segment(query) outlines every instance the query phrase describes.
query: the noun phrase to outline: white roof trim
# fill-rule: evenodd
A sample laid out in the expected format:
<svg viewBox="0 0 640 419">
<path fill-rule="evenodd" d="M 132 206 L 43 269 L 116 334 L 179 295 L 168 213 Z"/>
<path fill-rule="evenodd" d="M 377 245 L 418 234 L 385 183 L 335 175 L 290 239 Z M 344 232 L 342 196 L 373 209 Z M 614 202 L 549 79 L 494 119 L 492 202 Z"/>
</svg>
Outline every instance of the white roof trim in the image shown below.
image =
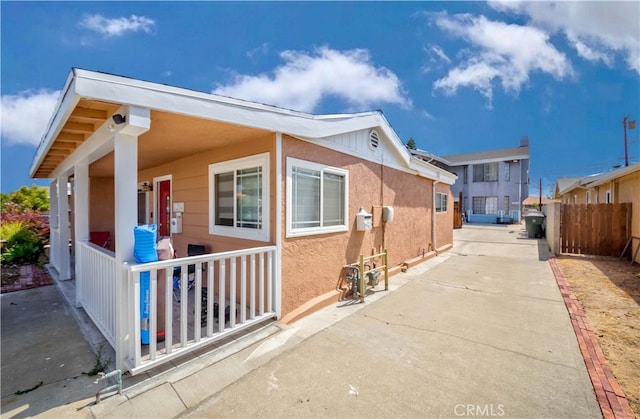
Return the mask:
<svg viewBox="0 0 640 419">
<path fill-rule="evenodd" d="M 61 122 L 65 121 L 79 100 L 83 98 L 174 113 L 287 134 L 297 137 L 316 140 L 335 135 L 366 129 L 377 128 L 383 132 L 406 167 L 415 171 L 422 176 L 452 184 L 456 177 L 448 172 L 412 157 L 386 119 L 380 111 L 373 111 L 351 114 L 315 115 L 247 101 L 109 74 L 79 69 L 73 69 L 68 79 L 47 129 L 38 149 L 31 168 L 32 177 L 35 173 L 62 127 Z"/>
</svg>

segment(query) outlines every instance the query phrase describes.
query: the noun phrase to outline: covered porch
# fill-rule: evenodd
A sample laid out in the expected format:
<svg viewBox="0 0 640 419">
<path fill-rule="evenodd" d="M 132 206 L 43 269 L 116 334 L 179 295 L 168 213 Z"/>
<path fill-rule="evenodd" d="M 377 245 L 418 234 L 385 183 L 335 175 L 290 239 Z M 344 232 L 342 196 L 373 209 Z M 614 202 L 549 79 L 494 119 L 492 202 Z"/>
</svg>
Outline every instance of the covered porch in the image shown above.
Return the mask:
<svg viewBox="0 0 640 419">
<path fill-rule="evenodd" d="M 165 108 L 180 107 L 175 101 L 186 100 L 193 106 L 198 94 L 189 98 L 165 93 L 160 99 L 146 89 L 143 82 L 132 83 L 108 94 L 110 101 L 94 99 L 105 95 L 103 81 L 93 79 L 81 71 L 74 71 L 67 83 L 32 167 L 32 176 L 50 178 L 51 215 L 50 262 L 61 280 L 75 280 L 75 304 L 85 311 L 116 352 L 115 367 L 136 374 L 243 331 L 257 324 L 280 316 L 280 282 L 276 219 L 276 200 L 266 201 L 265 218 L 261 219 L 263 236 L 247 238 L 216 234 L 210 227 L 209 187 L 211 179 L 207 166 L 245 155 L 266 154 L 267 195 L 275 194 L 276 145 L 279 134 L 262 129 L 211 119 L 216 110 L 208 109 L 209 119 L 189 112 L 189 106 L 181 108 L 188 116 Z M 146 223 L 159 225 L 159 237 L 172 237 L 178 258 L 142 264 L 135 264 L 133 227 Z M 190 243 L 202 245 L 205 253 L 189 257 L 186 250 Z M 129 105 L 132 97 L 159 107 Z M 94 232 L 106 233 L 107 241 L 91 241 Z M 170 185 L 163 196 L 156 186 L 167 179 Z M 179 229 L 171 229 L 171 222 L 179 216 L 184 222 Z"/>
</svg>

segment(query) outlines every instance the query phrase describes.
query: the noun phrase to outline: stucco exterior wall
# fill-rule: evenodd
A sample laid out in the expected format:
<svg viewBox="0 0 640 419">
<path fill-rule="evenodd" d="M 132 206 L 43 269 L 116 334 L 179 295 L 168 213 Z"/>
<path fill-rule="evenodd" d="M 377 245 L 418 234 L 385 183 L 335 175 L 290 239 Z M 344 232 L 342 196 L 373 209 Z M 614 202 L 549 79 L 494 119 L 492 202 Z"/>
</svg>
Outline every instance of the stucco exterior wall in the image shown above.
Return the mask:
<svg viewBox="0 0 640 419">
<path fill-rule="evenodd" d="M 444 250 L 453 244 L 453 207 L 454 197 L 448 185 L 438 183 L 436 186 L 436 192 L 444 193 L 448 193 L 447 202 L 447 212 L 436 212 L 436 241 L 435 246 L 436 250 Z"/>
<path fill-rule="evenodd" d="M 571 190 L 566 193 L 562 196 L 562 203 L 573 204 L 587 204 L 586 193 L 586 189 L 577 188 L 572 190 Z M 592 200 L 594 197 L 592 194 Z M 606 201 L 600 201 L 603 203 Z"/>
<path fill-rule="evenodd" d="M 636 237 L 640 237 L 640 172 L 636 172 L 622 177 L 617 180 L 617 184 L 615 202 L 621 203 L 632 202 L 632 235 Z M 632 256 L 634 255 L 637 249 L 640 244 L 640 240 L 633 240 Z M 640 263 L 640 251 L 634 262 Z"/>
<path fill-rule="evenodd" d="M 428 257 L 432 244 L 432 217 L 433 181 L 386 167 L 290 137 L 283 136 L 283 171 L 286 171 L 287 156 L 349 170 L 349 231 L 345 232 L 298 237 L 286 237 L 286 228 L 283 229 L 282 266 L 282 312 L 284 316 L 304 303 L 340 287 L 344 265 L 356 262 L 360 254 L 369 255 L 381 252 L 385 247 L 389 252 L 389 266 L 396 266 L 410 259 Z M 376 216 L 372 231 L 356 231 L 356 214 L 361 207 Z M 437 217 L 438 221 L 445 220 L 446 224 L 442 232 L 439 245 L 452 242 L 452 234 L 444 230 L 452 231 L 452 216 Z M 393 206 L 395 214 L 392 222 L 382 224 L 380 206 Z M 283 219 L 286 223 L 286 177 L 283 176 Z M 448 185 L 440 185 L 442 191 L 450 192 Z M 450 208 L 453 212 L 453 202 L 450 196 Z"/>
<path fill-rule="evenodd" d="M 164 176 L 171 175 L 172 202 L 184 202 L 185 206 L 183 216 L 182 233 L 172 235 L 174 247 L 179 257 L 187 257 L 187 247 L 188 243 L 205 245 L 208 252 L 220 252 L 275 244 L 275 190 L 275 134 L 266 134 L 263 138 L 255 139 L 242 143 L 213 149 L 209 151 L 174 161 L 170 163 L 138 172 L 138 181 L 152 183 L 154 178 Z M 210 164 L 256 155 L 265 152 L 270 152 L 269 194 L 272 198 L 270 208 L 270 241 L 266 242 L 240 239 L 231 237 L 213 235 L 209 235 L 209 187 L 208 172 Z M 156 221 L 152 217 L 151 224 Z"/>
</svg>

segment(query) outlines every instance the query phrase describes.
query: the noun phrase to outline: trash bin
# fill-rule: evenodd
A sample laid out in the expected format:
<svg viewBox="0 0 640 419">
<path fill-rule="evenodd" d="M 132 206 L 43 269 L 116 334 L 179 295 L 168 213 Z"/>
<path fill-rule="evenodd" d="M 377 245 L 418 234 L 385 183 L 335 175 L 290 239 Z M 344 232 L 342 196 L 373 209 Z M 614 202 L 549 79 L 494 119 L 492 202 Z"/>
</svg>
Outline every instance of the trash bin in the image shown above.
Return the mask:
<svg viewBox="0 0 640 419">
<path fill-rule="evenodd" d="M 541 213 L 534 213 L 532 214 L 528 214 L 524 216 L 528 238 L 543 238 L 543 226 L 545 215 Z"/>
</svg>

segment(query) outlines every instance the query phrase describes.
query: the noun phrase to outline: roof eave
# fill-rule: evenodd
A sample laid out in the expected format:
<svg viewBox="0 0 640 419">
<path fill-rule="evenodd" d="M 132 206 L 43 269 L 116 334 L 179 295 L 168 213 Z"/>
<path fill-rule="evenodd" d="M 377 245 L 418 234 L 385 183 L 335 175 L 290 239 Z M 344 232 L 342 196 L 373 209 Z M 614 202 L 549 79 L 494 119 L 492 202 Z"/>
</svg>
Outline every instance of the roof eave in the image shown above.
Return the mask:
<svg viewBox="0 0 640 419">
<path fill-rule="evenodd" d="M 56 138 L 64 123 L 80 99 L 76 92 L 76 70 L 72 69 L 66 81 L 63 89 L 54 108 L 54 111 L 47 125 L 47 127 L 40 141 L 30 169 L 30 177 L 34 177 L 39 167 L 42 163 L 46 155 Z"/>
</svg>

